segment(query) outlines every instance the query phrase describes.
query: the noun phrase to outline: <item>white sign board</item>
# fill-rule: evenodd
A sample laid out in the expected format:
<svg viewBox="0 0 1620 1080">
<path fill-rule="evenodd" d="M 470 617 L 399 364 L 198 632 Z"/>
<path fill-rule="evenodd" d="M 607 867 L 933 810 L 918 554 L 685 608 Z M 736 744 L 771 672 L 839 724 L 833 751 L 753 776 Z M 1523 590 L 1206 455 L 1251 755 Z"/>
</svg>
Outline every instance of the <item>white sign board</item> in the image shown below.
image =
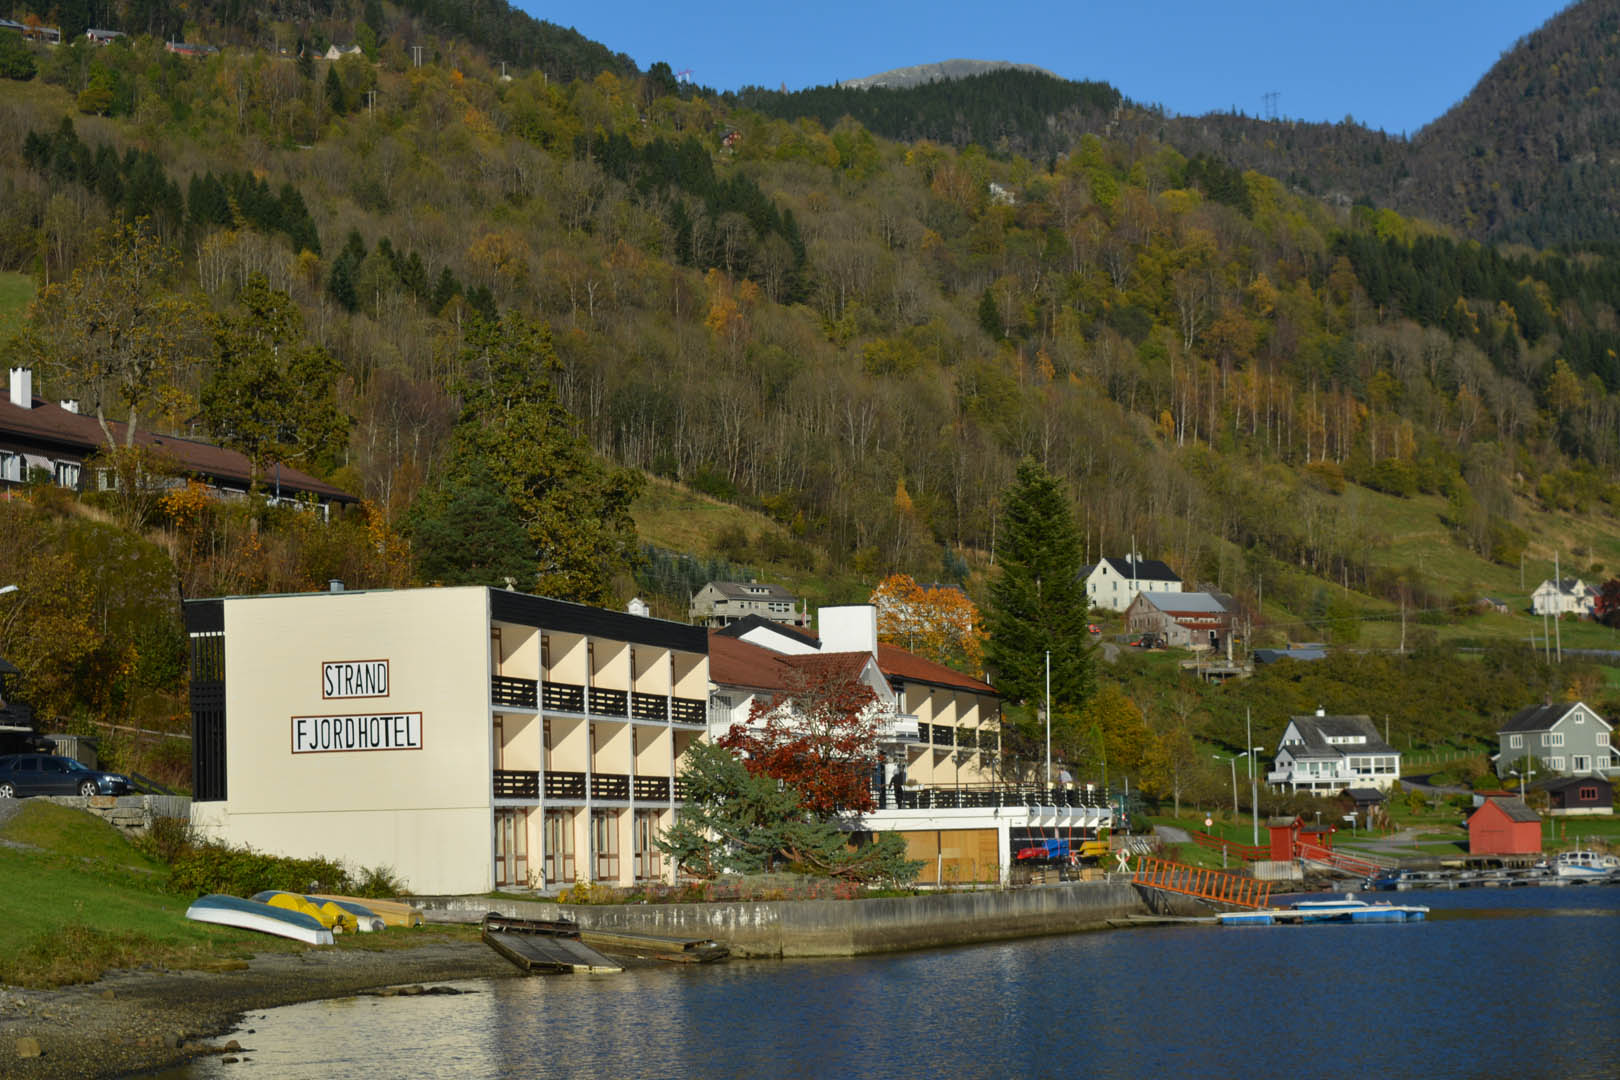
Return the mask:
<svg viewBox="0 0 1620 1080">
<path fill-rule="evenodd" d="M 388 697 L 389 693 L 389 663 L 386 659 L 371 660 L 323 662 L 321 687 L 323 699 L 364 698 Z"/>
<path fill-rule="evenodd" d="M 409 713 L 343 716 L 311 716 L 291 717 L 291 738 L 293 754 L 385 750 L 415 750 L 423 748 L 422 713 Z"/>
</svg>

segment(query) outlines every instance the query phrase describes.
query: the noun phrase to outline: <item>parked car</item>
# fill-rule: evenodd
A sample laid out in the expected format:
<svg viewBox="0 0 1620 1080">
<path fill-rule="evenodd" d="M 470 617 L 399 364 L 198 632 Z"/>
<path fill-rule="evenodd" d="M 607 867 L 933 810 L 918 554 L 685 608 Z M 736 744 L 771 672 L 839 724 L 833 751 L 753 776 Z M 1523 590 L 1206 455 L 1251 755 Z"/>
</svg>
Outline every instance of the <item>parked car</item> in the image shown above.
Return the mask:
<svg viewBox="0 0 1620 1080">
<path fill-rule="evenodd" d="M 0 757 L 0 799 L 38 795 L 79 795 L 83 796 L 128 794 L 135 789 L 131 781 L 126 775 L 92 769 L 75 759 L 44 753 L 28 753 Z"/>
</svg>

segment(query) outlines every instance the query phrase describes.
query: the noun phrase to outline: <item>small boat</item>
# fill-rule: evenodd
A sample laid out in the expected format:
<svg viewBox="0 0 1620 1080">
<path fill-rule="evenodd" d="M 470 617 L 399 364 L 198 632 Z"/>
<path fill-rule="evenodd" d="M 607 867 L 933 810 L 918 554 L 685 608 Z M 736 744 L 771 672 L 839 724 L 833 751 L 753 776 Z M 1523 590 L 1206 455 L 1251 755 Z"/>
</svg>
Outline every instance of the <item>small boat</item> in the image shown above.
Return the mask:
<svg viewBox="0 0 1620 1080">
<path fill-rule="evenodd" d="M 300 911 L 313 917 L 335 933 L 353 933 L 361 930 L 372 931 L 383 929 L 384 923 L 375 914 L 358 905 L 350 905 L 336 901 L 319 899 L 303 894 L 279 890 L 266 890 L 254 895 L 251 899 L 291 910 Z"/>
<path fill-rule="evenodd" d="M 332 931 L 309 914 L 265 903 L 221 894 L 208 894 L 194 901 L 187 909 L 186 917 L 192 920 L 253 930 L 316 945 L 332 945 L 334 940 Z"/>
<path fill-rule="evenodd" d="M 1557 877 L 1578 879 L 1601 877 L 1620 874 L 1620 859 L 1615 856 L 1591 850 L 1575 850 L 1560 853 L 1556 858 L 1553 865 L 1553 872 Z"/>
<path fill-rule="evenodd" d="M 423 921 L 423 915 L 421 910 L 406 903 L 392 900 L 370 899 L 342 895 L 326 894 L 311 894 L 312 899 L 324 901 L 330 900 L 343 904 L 354 904 L 361 905 L 378 917 L 389 927 L 419 927 Z"/>
<path fill-rule="evenodd" d="M 1369 907 L 1367 902 L 1356 900 L 1348 895 L 1342 899 L 1296 902 L 1291 905 L 1291 909 L 1300 913 L 1303 922 L 1344 921 L 1352 912 Z"/>
<path fill-rule="evenodd" d="M 1223 926 L 1274 925 L 1276 921 L 1273 911 L 1263 910 L 1225 912 L 1217 914 L 1218 923 Z"/>
</svg>

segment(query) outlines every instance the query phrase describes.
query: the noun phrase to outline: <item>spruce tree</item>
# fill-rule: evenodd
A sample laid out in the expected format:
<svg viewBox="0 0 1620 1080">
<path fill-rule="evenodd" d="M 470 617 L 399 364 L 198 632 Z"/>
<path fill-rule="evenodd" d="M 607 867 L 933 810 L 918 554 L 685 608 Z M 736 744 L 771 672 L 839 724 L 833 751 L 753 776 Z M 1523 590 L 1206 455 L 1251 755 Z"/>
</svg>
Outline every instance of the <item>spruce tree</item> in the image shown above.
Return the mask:
<svg viewBox="0 0 1620 1080">
<path fill-rule="evenodd" d="M 1027 458 L 1018 468 L 1016 482 L 1006 495 L 1002 537 L 996 553 L 1002 572 L 992 584 L 986 622 L 990 637 L 986 656 L 998 689 L 1011 701 L 1042 702 L 1045 694 L 1045 653 L 1051 652 L 1051 692 L 1054 705 L 1080 706 L 1089 698 L 1095 686 L 1094 649 L 1087 632 L 1088 603 L 1080 577 L 1081 549 L 1067 499 L 1057 479 L 1036 462 Z"/>
</svg>

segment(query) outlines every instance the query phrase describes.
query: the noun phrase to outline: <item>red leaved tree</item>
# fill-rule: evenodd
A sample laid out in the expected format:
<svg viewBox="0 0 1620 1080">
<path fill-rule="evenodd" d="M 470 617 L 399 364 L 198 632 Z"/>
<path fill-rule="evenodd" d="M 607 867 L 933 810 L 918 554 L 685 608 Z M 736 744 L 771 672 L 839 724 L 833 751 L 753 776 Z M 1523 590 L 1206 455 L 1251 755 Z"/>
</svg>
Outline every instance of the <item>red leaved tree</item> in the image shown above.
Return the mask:
<svg viewBox="0 0 1620 1080">
<path fill-rule="evenodd" d="M 789 670 L 787 689 L 771 699 L 755 698 L 748 725 L 736 724 L 718 742 L 722 747 L 745 754 L 744 762 L 750 772 L 786 782 L 799 792 L 805 808 L 823 818 L 840 811 L 869 811 L 875 808 L 870 783 L 879 763 L 878 739 L 883 717 L 873 689 L 860 679 L 861 665 L 847 656 L 799 658 Z"/>
</svg>

